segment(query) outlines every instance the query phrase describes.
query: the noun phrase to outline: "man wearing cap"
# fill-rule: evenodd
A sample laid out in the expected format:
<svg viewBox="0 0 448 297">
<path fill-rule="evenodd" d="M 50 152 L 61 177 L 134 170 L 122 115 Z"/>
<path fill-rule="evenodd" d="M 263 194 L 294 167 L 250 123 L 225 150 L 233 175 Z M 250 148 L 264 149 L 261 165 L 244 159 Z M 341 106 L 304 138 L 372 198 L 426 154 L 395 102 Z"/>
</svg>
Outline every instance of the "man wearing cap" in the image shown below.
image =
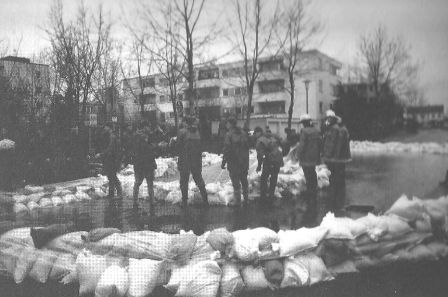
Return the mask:
<svg viewBox="0 0 448 297">
<path fill-rule="evenodd" d="M 121 184 L 117 176 L 117 173 L 121 165 L 121 148 L 119 140 L 113 129 L 112 123 L 107 123 L 104 128 L 105 140 L 107 141 L 107 145 L 103 152 L 98 154 L 97 153 L 97 157 L 102 158 L 103 162 L 103 170 L 106 175 L 108 179 L 109 185 L 109 193 L 108 198 L 113 198 L 115 193 L 116 188 L 118 198 L 122 198 L 122 191 Z"/>
<path fill-rule="evenodd" d="M 227 121 L 227 128 L 229 132 L 227 134 L 224 141 L 222 168 L 224 169 L 226 163 L 234 190 L 234 198 L 237 206 L 241 206 L 241 188 L 244 200 L 244 206 L 247 206 L 248 200 L 248 178 L 247 180 L 249 164 L 249 147 L 250 147 L 248 135 L 242 128 L 238 127 L 236 119 L 232 118 Z"/>
<path fill-rule="evenodd" d="M 260 181 L 260 189 L 261 201 L 268 206 L 274 202 L 274 195 L 280 169 L 283 165 L 283 155 L 280 146 L 280 138 L 276 135 L 274 135 L 270 132 L 264 133 L 260 127 L 255 128 L 257 157 L 258 161 L 258 166 L 256 170 L 258 172 L 262 170 Z M 269 190 L 268 187 L 268 178 L 269 180 Z"/>
<path fill-rule="evenodd" d="M 176 145 L 179 156 L 178 161 L 178 168 L 180 172 L 180 187 L 182 195 L 182 206 L 186 208 L 188 200 L 188 186 L 190 174 L 192 175 L 195 182 L 200 191 L 204 204 L 208 207 L 208 199 L 204 181 L 202 175 L 202 159 L 201 138 L 194 118 L 190 117 L 186 117 L 185 120 L 186 124 L 186 128 L 183 128 L 179 131 Z"/>
<path fill-rule="evenodd" d="M 342 123 L 342 119 L 335 114 L 331 109 L 326 112 L 326 122 L 328 126 L 324 136 L 323 156 L 322 158 L 331 172 L 330 179 L 330 185 L 332 193 L 332 209 L 335 211 L 340 210 L 344 207 L 345 191 L 345 164 L 351 161 L 351 157 L 348 131 Z"/>
<path fill-rule="evenodd" d="M 312 193 L 316 192 L 317 188 L 317 181 L 316 166 L 320 164 L 321 143 L 321 138 L 319 130 L 313 126 L 311 118 L 308 114 L 303 114 L 300 118 L 300 123 L 304 126 L 300 131 L 300 140 L 297 152 L 297 158 L 303 170 L 305 177 L 308 192 Z"/>
</svg>

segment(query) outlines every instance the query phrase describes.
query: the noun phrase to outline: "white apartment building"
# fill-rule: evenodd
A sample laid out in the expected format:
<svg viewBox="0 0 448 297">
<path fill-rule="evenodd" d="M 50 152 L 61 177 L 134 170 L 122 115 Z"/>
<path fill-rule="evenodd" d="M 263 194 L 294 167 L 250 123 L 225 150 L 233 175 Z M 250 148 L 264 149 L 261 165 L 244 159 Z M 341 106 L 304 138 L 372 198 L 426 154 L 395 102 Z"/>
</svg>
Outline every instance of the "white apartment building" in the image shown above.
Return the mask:
<svg viewBox="0 0 448 297">
<path fill-rule="evenodd" d="M 243 61 L 204 66 L 196 68 L 196 74 L 195 93 L 197 97 L 197 107 L 200 119 L 204 119 L 212 122 L 212 131 L 216 133 L 219 120 L 231 115 L 243 120 L 247 110 L 247 90 L 244 75 Z M 305 81 L 309 81 L 308 86 L 308 112 L 313 119 L 319 122 L 324 115 L 326 110 L 332 107 L 340 80 L 338 72 L 342 64 L 336 60 L 316 50 L 303 52 L 296 68 L 295 79 L 295 101 L 293 113 L 293 129 L 299 130 L 298 119 L 300 115 L 306 112 L 306 92 Z M 251 127 L 269 125 L 272 131 L 284 135 L 284 129 L 287 125 L 288 113 L 290 102 L 289 82 L 287 70 L 287 60 L 281 56 L 260 59 L 259 64 L 260 74 L 255 84 L 252 105 Z M 144 84 L 145 110 L 166 120 L 171 120 L 173 109 L 168 95 L 166 82 L 161 75 L 151 75 L 144 78 Z M 132 119 L 139 111 L 137 96 L 140 96 L 138 78 L 124 80 L 123 87 L 124 100 L 125 118 Z M 179 99 L 187 110 L 189 107 L 181 91 Z M 181 83 L 180 90 L 186 86 Z"/>
</svg>

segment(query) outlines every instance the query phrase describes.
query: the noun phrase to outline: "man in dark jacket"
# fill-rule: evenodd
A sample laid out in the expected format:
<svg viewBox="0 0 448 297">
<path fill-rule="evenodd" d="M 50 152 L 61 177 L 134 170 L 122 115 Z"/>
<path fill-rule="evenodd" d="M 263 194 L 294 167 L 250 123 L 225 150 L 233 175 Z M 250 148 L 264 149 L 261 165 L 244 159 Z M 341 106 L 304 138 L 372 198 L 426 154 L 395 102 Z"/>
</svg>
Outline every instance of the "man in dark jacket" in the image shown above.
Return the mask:
<svg viewBox="0 0 448 297">
<path fill-rule="evenodd" d="M 121 164 L 121 148 L 119 140 L 113 130 L 113 126 L 111 123 L 107 123 L 104 128 L 105 138 L 107 145 L 102 153 L 101 153 L 96 156 L 102 158 L 103 164 L 103 170 L 108 178 L 109 184 L 109 194 L 108 196 L 110 199 L 114 197 L 115 189 L 117 190 L 117 196 L 122 199 L 122 191 L 121 184 L 117 176 L 117 173 L 120 168 Z"/>
<path fill-rule="evenodd" d="M 262 171 L 260 183 L 260 189 L 261 201 L 268 206 L 274 202 L 274 195 L 280 169 L 283 165 L 283 155 L 280 146 L 281 141 L 279 137 L 269 132 L 263 133 L 261 128 L 257 127 L 255 130 L 256 140 L 256 147 L 258 163 L 257 172 Z M 269 178 L 269 191 L 267 184 Z"/>
<path fill-rule="evenodd" d="M 228 122 L 227 127 L 229 131 L 226 136 L 224 143 L 223 154 L 222 169 L 224 169 L 226 163 L 234 190 L 234 197 L 236 202 L 236 206 L 241 206 L 241 188 L 244 200 L 244 206 L 247 206 L 248 200 L 248 183 L 249 153 L 249 147 L 250 147 L 248 135 L 242 128 L 238 127 L 235 119 L 229 119 Z"/>
<path fill-rule="evenodd" d="M 298 156 L 299 163 L 303 170 L 305 177 L 307 188 L 308 191 L 314 193 L 317 189 L 317 181 L 316 166 L 320 164 L 321 142 L 321 138 L 319 130 L 312 125 L 312 120 L 308 114 L 305 114 L 300 117 L 300 123 L 304 126 L 300 131 L 300 141 L 297 152 Z"/>
<path fill-rule="evenodd" d="M 185 118 L 186 128 L 181 129 L 178 134 L 176 147 L 179 155 L 178 162 L 178 167 L 180 174 L 180 187 L 182 195 L 182 206 L 186 208 L 188 200 L 188 186 L 190 174 L 192 175 L 195 182 L 200 191 L 204 204 L 208 207 L 208 199 L 204 181 L 202 177 L 202 159 L 201 138 L 194 118 L 190 117 Z"/>
<path fill-rule="evenodd" d="M 323 160 L 326 164 L 331 172 L 330 179 L 330 186 L 332 193 L 332 210 L 337 211 L 341 210 L 344 206 L 345 192 L 345 164 L 351 161 L 350 145 L 349 140 L 349 134 L 341 119 L 335 115 L 333 111 L 330 110 L 326 112 L 328 125 L 324 137 L 323 156 Z"/>
<path fill-rule="evenodd" d="M 134 165 L 134 171 L 135 179 L 133 193 L 134 208 L 138 208 L 138 197 L 140 185 L 146 179 L 151 212 L 153 210 L 154 194 L 153 184 L 155 175 L 155 169 L 157 169 L 157 165 L 155 160 L 156 156 L 156 144 L 151 143 L 149 122 L 143 121 L 140 125 L 134 136 L 132 161 Z"/>
</svg>

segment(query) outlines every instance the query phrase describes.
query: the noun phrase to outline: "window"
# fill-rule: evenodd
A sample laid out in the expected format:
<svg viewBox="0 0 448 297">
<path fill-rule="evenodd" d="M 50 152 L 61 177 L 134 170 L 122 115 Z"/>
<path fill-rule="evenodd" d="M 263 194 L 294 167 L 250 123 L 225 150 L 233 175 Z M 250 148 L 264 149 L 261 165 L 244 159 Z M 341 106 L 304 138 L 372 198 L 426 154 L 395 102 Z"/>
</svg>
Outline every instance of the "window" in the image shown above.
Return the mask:
<svg viewBox="0 0 448 297">
<path fill-rule="evenodd" d="M 41 76 L 41 72 L 39 71 L 35 71 L 35 76 L 36 78 L 40 78 Z"/>
<path fill-rule="evenodd" d="M 5 69 L 4 65 L 0 65 L 0 75 L 4 75 L 4 71 Z"/>
<path fill-rule="evenodd" d="M 319 80 L 319 92 L 322 93 L 323 93 L 323 81 L 321 80 Z"/>
<path fill-rule="evenodd" d="M 337 86 L 333 84 L 331 85 L 332 91 L 332 95 L 336 97 L 337 95 L 338 97 L 338 86 Z"/>
<path fill-rule="evenodd" d="M 219 87 L 207 87 L 203 88 L 200 88 L 196 89 L 197 94 L 199 99 L 203 99 L 218 98 L 220 94 L 220 90 Z"/>
<path fill-rule="evenodd" d="M 323 62 L 322 58 L 319 58 L 318 61 L 318 68 L 319 70 L 323 70 Z"/>
<path fill-rule="evenodd" d="M 212 69 L 207 69 L 199 70 L 198 76 L 198 80 L 212 79 L 219 78 L 219 70 L 218 68 L 214 68 Z"/>
<path fill-rule="evenodd" d="M 263 93 L 268 93 L 279 92 L 283 91 L 284 87 L 284 80 L 274 80 L 270 81 L 265 81 L 259 82 L 260 92 Z"/>
<path fill-rule="evenodd" d="M 155 80 L 152 76 L 152 78 L 143 78 L 141 82 L 142 83 L 142 87 L 144 88 L 151 87 L 155 87 Z"/>
<path fill-rule="evenodd" d="M 156 95 L 154 94 L 141 94 L 140 96 L 140 100 L 141 100 L 143 104 L 156 104 Z"/>
<path fill-rule="evenodd" d="M 281 61 L 266 61 L 268 62 L 263 62 L 259 63 L 260 68 L 260 72 L 276 71 L 281 69 L 282 63 Z"/>
<path fill-rule="evenodd" d="M 169 80 L 165 78 L 161 78 L 159 79 L 159 83 L 161 86 L 165 86 L 165 87 L 169 86 Z"/>
<path fill-rule="evenodd" d="M 226 96 L 224 97 L 229 96 L 229 89 L 223 89 L 223 96 Z"/>
<path fill-rule="evenodd" d="M 335 75 L 336 77 L 337 73 L 338 67 L 332 64 L 330 66 L 330 74 Z"/>
<path fill-rule="evenodd" d="M 321 100 L 319 103 L 319 111 L 321 115 L 323 112 L 323 103 Z"/>
<path fill-rule="evenodd" d="M 165 96 L 164 95 L 160 95 L 159 99 L 161 103 L 162 102 L 165 102 L 166 100 Z"/>
</svg>

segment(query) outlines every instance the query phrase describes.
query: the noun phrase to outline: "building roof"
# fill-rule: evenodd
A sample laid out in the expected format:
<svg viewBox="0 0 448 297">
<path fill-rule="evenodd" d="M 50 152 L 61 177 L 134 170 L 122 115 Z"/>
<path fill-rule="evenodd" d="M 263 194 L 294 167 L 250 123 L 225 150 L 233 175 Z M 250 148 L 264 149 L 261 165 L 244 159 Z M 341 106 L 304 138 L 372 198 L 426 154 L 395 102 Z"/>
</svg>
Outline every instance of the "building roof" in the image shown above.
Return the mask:
<svg viewBox="0 0 448 297">
<path fill-rule="evenodd" d="M 22 57 L 12 56 L 5 56 L 7 57 L 0 58 L 1 61 L 8 61 L 21 63 L 25 63 L 29 64 L 30 63 L 30 59 Z"/>
<path fill-rule="evenodd" d="M 444 105 L 427 105 L 425 106 L 411 106 L 406 108 L 407 113 L 414 113 L 412 114 L 421 113 L 444 113 Z"/>
</svg>

